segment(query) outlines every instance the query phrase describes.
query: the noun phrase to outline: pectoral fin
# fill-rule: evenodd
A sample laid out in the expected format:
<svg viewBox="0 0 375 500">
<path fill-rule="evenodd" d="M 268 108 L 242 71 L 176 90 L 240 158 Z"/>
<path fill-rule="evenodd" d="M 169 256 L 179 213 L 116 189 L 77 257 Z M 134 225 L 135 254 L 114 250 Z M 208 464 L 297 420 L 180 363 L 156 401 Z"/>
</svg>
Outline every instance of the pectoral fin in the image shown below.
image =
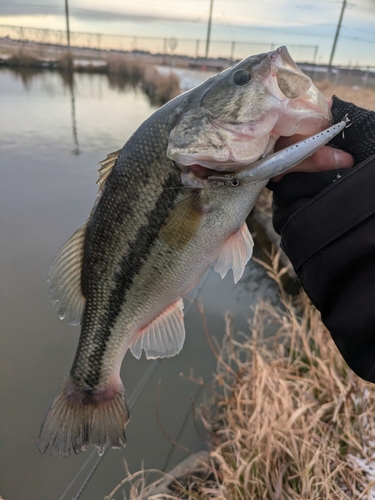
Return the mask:
<svg viewBox="0 0 375 500">
<path fill-rule="evenodd" d="M 176 249 L 183 248 L 190 242 L 197 230 L 202 217 L 202 211 L 199 206 L 198 194 L 193 194 L 176 204 L 176 205 L 169 213 L 160 231 L 160 238 L 171 248 Z"/>
<path fill-rule="evenodd" d="M 185 337 L 184 319 L 183 309 L 184 307 L 182 298 L 170 306 L 151 323 L 137 334 L 131 345 L 130 349 L 133 355 L 138 359 L 140 358 L 143 348 L 148 359 L 150 359 L 174 356 L 181 351 Z"/>
<path fill-rule="evenodd" d="M 234 282 L 237 283 L 244 273 L 245 266 L 251 257 L 254 244 L 252 237 L 245 222 L 244 222 L 240 228 L 227 239 L 221 250 L 218 258 L 215 264 L 215 270 L 224 278 L 230 268 L 233 268 Z"/>
</svg>

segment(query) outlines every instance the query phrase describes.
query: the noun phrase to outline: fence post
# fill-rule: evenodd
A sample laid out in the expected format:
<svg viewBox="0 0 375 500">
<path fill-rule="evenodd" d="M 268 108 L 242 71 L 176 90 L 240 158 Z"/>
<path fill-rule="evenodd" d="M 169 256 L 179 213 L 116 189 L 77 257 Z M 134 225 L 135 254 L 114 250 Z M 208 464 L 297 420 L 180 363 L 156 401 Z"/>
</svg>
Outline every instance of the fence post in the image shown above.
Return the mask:
<svg viewBox="0 0 375 500">
<path fill-rule="evenodd" d="M 232 41 L 231 44 L 231 49 L 230 60 L 231 64 L 233 64 L 234 58 L 235 42 L 236 41 Z"/>
<path fill-rule="evenodd" d="M 164 38 L 164 64 L 167 65 L 167 38 Z"/>
<path fill-rule="evenodd" d="M 23 27 L 20 27 L 19 30 L 20 34 L 21 46 L 25 45 L 24 44 L 24 32 Z"/>
<path fill-rule="evenodd" d="M 366 71 L 363 77 L 363 87 L 367 87 L 366 86 L 368 82 L 369 74 L 369 68 L 367 65 L 366 70 Z"/>
<path fill-rule="evenodd" d="M 318 49 L 319 47 L 320 46 L 316 45 L 314 51 L 313 60 L 313 64 L 316 64 L 317 57 L 318 53 Z"/>
</svg>

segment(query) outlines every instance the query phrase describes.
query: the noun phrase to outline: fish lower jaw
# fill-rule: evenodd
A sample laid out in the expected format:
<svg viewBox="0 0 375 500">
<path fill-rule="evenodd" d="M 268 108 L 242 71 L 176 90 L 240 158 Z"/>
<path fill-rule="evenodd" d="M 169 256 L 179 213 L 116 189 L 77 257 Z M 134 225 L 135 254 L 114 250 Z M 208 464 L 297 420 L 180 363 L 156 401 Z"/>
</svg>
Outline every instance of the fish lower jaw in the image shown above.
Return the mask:
<svg viewBox="0 0 375 500">
<path fill-rule="evenodd" d="M 227 172 L 221 170 L 219 171 L 212 168 L 197 164 L 187 165 L 189 166 L 180 164 L 179 166 L 182 170 L 181 177 L 181 181 L 184 186 L 188 188 L 197 189 L 203 189 L 209 185 L 208 178 L 214 175 L 223 175 L 232 171 L 228 170 Z"/>
</svg>

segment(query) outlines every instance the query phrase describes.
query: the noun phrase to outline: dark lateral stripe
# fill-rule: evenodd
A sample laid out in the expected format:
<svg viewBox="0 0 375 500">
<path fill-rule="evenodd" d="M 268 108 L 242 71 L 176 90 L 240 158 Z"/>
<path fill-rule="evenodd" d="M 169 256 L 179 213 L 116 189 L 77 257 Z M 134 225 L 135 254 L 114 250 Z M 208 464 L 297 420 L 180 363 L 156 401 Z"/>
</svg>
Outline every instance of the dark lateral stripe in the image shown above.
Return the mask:
<svg viewBox="0 0 375 500">
<path fill-rule="evenodd" d="M 96 332 L 94 341 L 96 345 L 95 349 L 88 358 L 89 373 L 84 380 L 87 385 L 94 389 L 99 383 L 100 379 L 102 362 L 108 341 L 121 310 L 126 292 L 130 289 L 134 279 L 140 272 L 145 261 L 150 253 L 153 246 L 158 237 L 160 229 L 165 219 L 167 213 L 173 208 L 176 199 L 181 190 L 181 184 L 178 172 L 172 172 L 163 185 L 163 190 L 156 203 L 154 209 L 147 214 L 147 223 L 139 228 L 136 238 L 129 246 L 127 253 L 123 257 L 121 263 L 121 269 L 114 278 L 115 285 L 111 293 L 107 317 L 103 321 L 103 326 Z"/>
</svg>

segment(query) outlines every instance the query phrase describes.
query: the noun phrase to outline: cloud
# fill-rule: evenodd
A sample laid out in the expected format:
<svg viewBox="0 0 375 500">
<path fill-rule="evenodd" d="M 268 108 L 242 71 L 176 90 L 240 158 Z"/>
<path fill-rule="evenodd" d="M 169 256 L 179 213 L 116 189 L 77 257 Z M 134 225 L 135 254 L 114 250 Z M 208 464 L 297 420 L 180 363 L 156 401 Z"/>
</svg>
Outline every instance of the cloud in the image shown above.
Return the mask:
<svg viewBox="0 0 375 500">
<path fill-rule="evenodd" d="M 165 20 L 173 22 L 181 21 L 195 23 L 200 21 L 199 16 L 193 16 L 179 15 L 178 12 L 166 13 L 157 13 L 143 8 L 144 12 L 124 9 L 118 10 L 101 10 L 78 7 L 69 7 L 70 16 L 75 18 L 84 19 L 88 21 L 92 20 L 107 21 L 132 20 L 136 21 L 149 22 Z M 53 1 L 47 4 L 32 4 L 13 2 L 15 3 L 6 3 L 2 4 L 2 17 L 16 17 L 48 15 L 63 15 L 65 12 L 62 2 L 57 3 Z"/>
</svg>

